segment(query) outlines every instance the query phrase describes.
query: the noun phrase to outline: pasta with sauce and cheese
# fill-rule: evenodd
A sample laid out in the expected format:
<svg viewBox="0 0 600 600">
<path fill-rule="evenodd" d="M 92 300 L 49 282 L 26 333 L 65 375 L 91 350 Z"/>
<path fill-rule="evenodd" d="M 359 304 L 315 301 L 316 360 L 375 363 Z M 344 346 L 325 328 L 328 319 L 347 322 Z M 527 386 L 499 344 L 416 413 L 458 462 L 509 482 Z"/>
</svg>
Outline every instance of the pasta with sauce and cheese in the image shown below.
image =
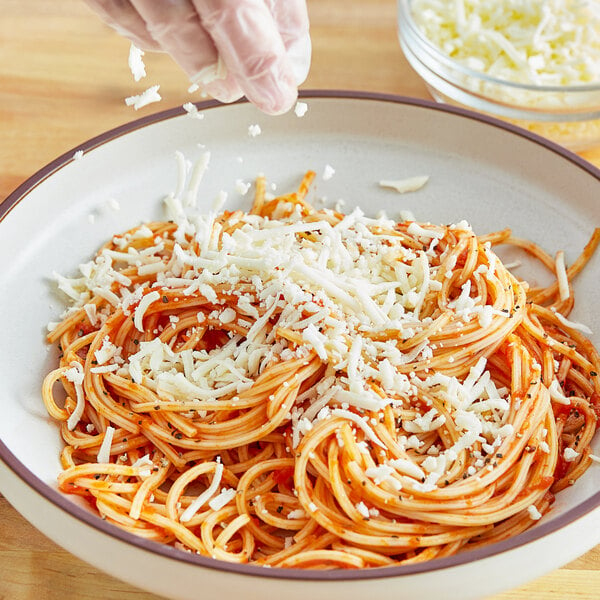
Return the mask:
<svg viewBox="0 0 600 600">
<path fill-rule="evenodd" d="M 216 212 L 187 218 L 177 209 L 172 221 L 147 223 L 109 240 L 77 278 L 58 277 L 59 287 L 72 299 L 72 306 L 47 337 L 61 349 L 60 365 L 43 381 L 43 399 L 65 442 L 59 485 L 63 492 L 83 496 L 104 519 L 138 536 L 222 560 L 292 568 L 360 568 L 412 563 L 449 555 L 498 541 L 527 529 L 550 510 L 555 493 L 574 482 L 591 465 L 590 448 L 600 406 L 599 357 L 583 326 L 567 319 L 573 304 L 571 282 L 599 244 L 598 229 L 579 258 L 567 270 L 562 254 L 555 260 L 533 244 L 512 237 L 509 229 L 478 237 L 465 222 L 448 226 L 366 217 L 358 208 L 348 214 L 312 207 L 305 198 L 314 173 L 307 173 L 297 192 L 269 199 L 261 176 L 251 211 Z M 519 245 L 557 274 L 557 282 L 546 288 L 529 287 L 506 268 L 491 247 L 504 243 Z M 67 393 L 63 404 L 54 390 L 58 381 Z"/>
</svg>

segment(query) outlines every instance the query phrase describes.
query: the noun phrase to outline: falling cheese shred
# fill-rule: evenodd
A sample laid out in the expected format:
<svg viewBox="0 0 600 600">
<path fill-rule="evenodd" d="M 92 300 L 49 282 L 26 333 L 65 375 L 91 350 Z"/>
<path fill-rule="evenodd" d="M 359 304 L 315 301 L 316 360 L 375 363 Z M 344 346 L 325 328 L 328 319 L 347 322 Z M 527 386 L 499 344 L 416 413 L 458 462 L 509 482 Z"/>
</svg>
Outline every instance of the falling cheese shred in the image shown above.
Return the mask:
<svg viewBox="0 0 600 600">
<path fill-rule="evenodd" d="M 142 108 L 151 103 L 158 102 L 162 99 L 158 91 L 160 87 L 159 85 L 154 85 L 147 89 L 139 95 L 134 95 L 126 98 L 124 103 L 128 106 L 132 106 L 136 110 Z"/>
<path fill-rule="evenodd" d="M 141 79 L 146 76 L 146 72 L 145 65 L 143 59 L 144 52 L 132 43 L 130 46 L 130 48 L 128 60 L 128 64 L 135 81 L 137 82 Z"/>
</svg>

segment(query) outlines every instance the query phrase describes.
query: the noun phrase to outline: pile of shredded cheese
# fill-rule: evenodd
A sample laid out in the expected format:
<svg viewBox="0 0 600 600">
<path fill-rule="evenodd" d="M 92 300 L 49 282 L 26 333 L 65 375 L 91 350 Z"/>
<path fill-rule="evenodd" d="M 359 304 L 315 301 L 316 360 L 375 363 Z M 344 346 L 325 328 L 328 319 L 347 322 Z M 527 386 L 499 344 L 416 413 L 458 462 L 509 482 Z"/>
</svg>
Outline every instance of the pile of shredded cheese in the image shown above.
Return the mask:
<svg viewBox="0 0 600 600">
<path fill-rule="evenodd" d="M 411 7 L 415 21 L 426 37 L 447 55 L 474 70 L 483 72 L 499 79 L 520 83 L 541 85 L 564 86 L 600 82 L 600 3 L 594 0 L 507 0 L 500 2 L 496 0 L 413 0 Z"/>
<path fill-rule="evenodd" d="M 80 265 L 81 277 L 67 278 L 56 275 L 59 288 L 73 300 L 73 310 L 82 307 L 101 326 L 111 311 L 96 311 L 91 299 L 98 295 L 131 316 L 137 329 L 141 331 L 145 311 L 162 297 L 158 290 L 147 293 L 147 283 L 131 291 L 130 280 L 119 271 L 133 265 L 140 276 L 154 276 L 153 288 L 180 290 L 182 299 L 199 292 L 218 305 L 216 290 L 225 285 L 238 297 L 236 311 L 229 307 L 217 308 L 207 317 L 225 324 L 234 320 L 250 329 L 246 336 L 231 335 L 228 343 L 212 351 L 176 351 L 158 338 L 140 342 L 139 351 L 123 361 L 120 349 L 106 339 L 96 355 L 95 373 L 114 372 L 177 402 L 193 398 L 216 401 L 249 388 L 271 360 L 307 356 L 311 350 L 332 366 L 326 377 L 308 393 L 312 402 L 307 410 L 295 407 L 290 414 L 294 448 L 316 422 L 337 415 L 349 418 L 375 443 L 381 445 L 361 411 L 382 411 L 387 405 L 402 406 L 405 397 L 418 396 L 420 388 L 450 404 L 453 419 L 463 431 L 455 446 L 444 452 L 434 448 L 414 488 L 430 491 L 460 451 L 482 441 L 490 453 L 514 430 L 506 421 L 510 406 L 507 388 L 497 389 L 486 369 L 486 360 L 481 358 L 465 381 L 435 372 L 423 381 L 413 372 L 404 374 L 396 368 L 434 356 L 427 338 L 406 353 L 399 351 L 396 339 L 377 340 L 377 332 L 396 330 L 403 340 L 414 337 L 431 325 L 432 318 L 419 315 L 427 293 L 442 288 L 437 266 L 432 266 L 436 246 L 447 230 L 441 226 L 410 224 L 407 232 L 422 244 L 423 250 L 399 249 L 390 235 L 395 223 L 383 216 L 373 220 L 357 208 L 333 226 L 328 220 L 306 221 L 299 210 L 272 218 L 240 213 L 238 227 L 231 235 L 219 231 L 216 212 L 186 217 L 180 200 L 170 195 L 166 201 L 170 219 L 178 224 L 175 247 L 168 261 L 164 260 L 164 241 L 158 238 L 141 252 L 104 249 L 93 261 Z M 508 320 L 508 311 L 474 302 L 468 281 L 450 307 L 465 324 L 475 319 L 484 328 L 495 315 Z M 412 434 L 436 431 L 446 419 L 429 405 L 404 425 Z M 152 231 L 145 225 L 112 241 L 124 248 L 135 238 L 152 237 Z M 275 340 L 275 332 L 283 328 L 297 333 L 301 346 L 292 353 L 285 339 Z M 473 236 L 469 226 L 464 221 L 450 227 L 458 234 Z M 421 444 L 414 434 L 398 442 L 408 450 Z M 192 251 L 185 240 L 191 238 L 199 243 L 199 255 Z M 384 398 L 373 390 L 372 381 L 385 393 Z M 207 318 L 201 311 L 197 318 L 199 326 Z M 488 247 L 490 265 L 497 261 Z M 491 266 L 482 276 L 495 276 Z M 452 269 L 441 277 L 453 277 Z M 269 323 L 275 313 L 278 322 Z"/>
</svg>

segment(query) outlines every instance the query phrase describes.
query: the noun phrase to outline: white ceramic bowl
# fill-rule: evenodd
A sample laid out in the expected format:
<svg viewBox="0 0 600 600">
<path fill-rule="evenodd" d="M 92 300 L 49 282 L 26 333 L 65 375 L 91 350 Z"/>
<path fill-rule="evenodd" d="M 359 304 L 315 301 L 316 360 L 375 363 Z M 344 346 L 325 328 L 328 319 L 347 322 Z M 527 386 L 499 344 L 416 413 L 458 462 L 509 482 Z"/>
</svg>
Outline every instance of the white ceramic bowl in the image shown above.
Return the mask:
<svg viewBox="0 0 600 600">
<path fill-rule="evenodd" d="M 539 85 L 518 83 L 500 79 L 470 68 L 451 58 L 434 45 L 423 33 L 413 18 L 411 6 L 413 0 L 398 0 L 398 30 L 400 45 L 409 63 L 425 82 L 433 97 L 439 101 L 469 108 L 502 118 L 575 150 L 580 150 L 598 145 L 600 141 L 600 82 L 583 85 L 561 86 Z"/>
<path fill-rule="evenodd" d="M 580 251 L 600 217 L 600 171 L 557 146 L 505 124 L 469 112 L 422 101 L 362 93 L 308 92 L 303 99 L 310 106 L 306 116 L 265 117 L 246 102 L 224 107 L 210 101 L 199 105 L 206 118 L 194 121 L 178 108 L 147 117 L 95 138 L 55 160 L 16 190 L 0 207 L 0 259 L 4 267 L 0 275 L 0 380 L 2 384 L 0 431 L 0 491 L 37 528 L 78 557 L 138 587 L 170 598 L 264 598 L 353 600 L 375 595 L 383 600 L 405 598 L 460 600 L 484 597 L 525 582 L 566 563 L 600 542 L 600 466 L 594 464 L 575 486 L 559 494 L 552 512 L 524 534 L 479 550 L 417 565 L 357 571 L 297 571 L 228 564 L 139 539 L 105 522 L 73 498 L 61 495 L 56 489 L 61 444 L 57 426 L 46 415 L 40 396 L 41 379 L 57 358 L 44 344 L 45 326 L 63 310 L 48 278 L 54 270 L 69 274 L 110 235 L 161 214 L 161 198 L 175 187 L 176 176 L 175 149 L 194 160 L 202 151 L 199 142 L 212 151 L 211 165 L 200 190 L 203 201 L 210 205 L 220 189 L 230 191 L 229 207 L 248 206 L 250 200 L 235 193 L 235 179 L 251 180 L 261 171 L 283 191 L 294 188 L 307 168 L 318 171 L 315 195 L 362 206 L 369 214 L 383 208 L 393 217 L 402 209 L 410 209 L 419 219 L 445 223 L 465 218 L 481 233 L 511 225 L 517 235 L 533 239 L 552 253 L 562 247 L 570 261 Z M 596 297 L 600 258 L 596 255 L 576 282 L 577 306 L 573 317 L 600 331 Z M 403 195 L 379 187 L 377 181 L 423 174 L 431 175 L 427 186 L 415 193 Z M 320 176 L 328 163 L 335 169 L 335 176 L 327 181 Z M 263 134 L 250 138 L 248 125 L 259 123 Z M 74 150 L 84 150 L 82 160 L 73 160 Z M 110 198 L 119 200 L 118 212 Z"/>
</svg>

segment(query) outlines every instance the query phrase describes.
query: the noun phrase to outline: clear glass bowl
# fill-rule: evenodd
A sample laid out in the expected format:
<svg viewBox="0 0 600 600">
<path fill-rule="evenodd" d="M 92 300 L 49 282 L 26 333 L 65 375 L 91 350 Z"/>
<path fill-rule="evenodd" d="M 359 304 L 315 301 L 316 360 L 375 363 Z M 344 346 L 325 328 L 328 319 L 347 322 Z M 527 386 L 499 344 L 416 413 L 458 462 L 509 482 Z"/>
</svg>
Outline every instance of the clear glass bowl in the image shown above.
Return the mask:
<svg viewBox="0 0 600 600">
<path fill-rule="evenodd" d="M 437 101 L 465 107 L 498 117 L 548 138 L 573 150 L 578 151 L 600 145 L 600 83 L 572 86 L 548 86 L 517 83 L 499 79 L 469 68 L 446 55 L 424 36 L 413 19 L 410 0 L 398 0 L 398 34 L 401 47 L 409 63 L 425 82 L 431 94 Z"/>
</svg>

